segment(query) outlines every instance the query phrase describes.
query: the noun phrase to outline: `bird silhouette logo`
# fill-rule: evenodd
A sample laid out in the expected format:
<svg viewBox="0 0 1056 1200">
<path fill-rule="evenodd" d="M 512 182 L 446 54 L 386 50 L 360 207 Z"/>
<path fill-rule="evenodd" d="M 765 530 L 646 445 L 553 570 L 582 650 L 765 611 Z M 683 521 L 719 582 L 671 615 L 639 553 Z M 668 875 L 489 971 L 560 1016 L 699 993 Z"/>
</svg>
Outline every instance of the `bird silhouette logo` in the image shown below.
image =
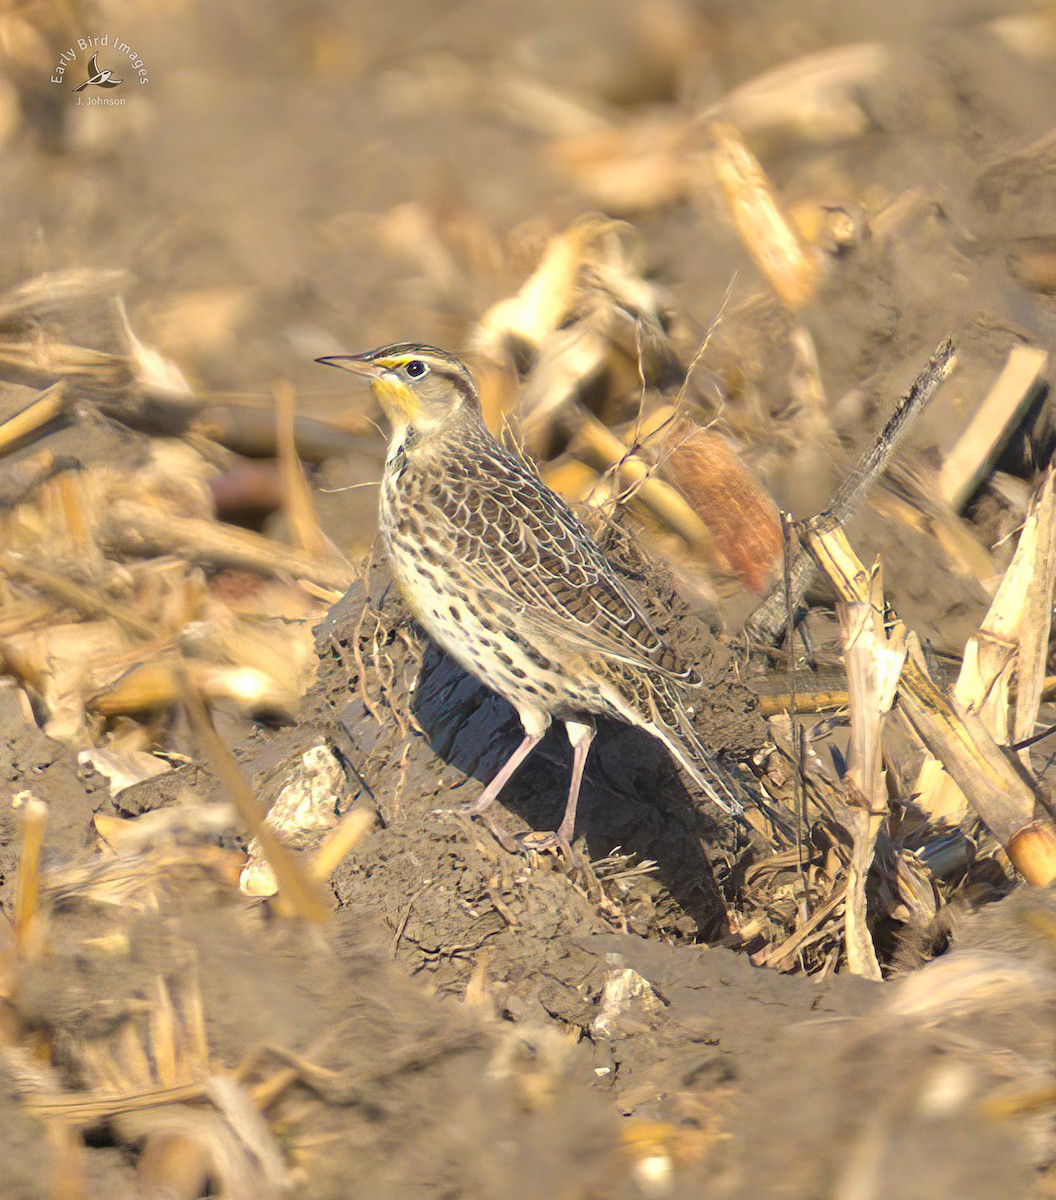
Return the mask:
<svg viewBox="0 0 1056 1200">
<path fill-rule="evenodd" d="M 98 62 L 98 53 L 94 53 L 89 61 L 88 68 L 88 79 L 73 89 L 74 93 L 79 92 L 90 86 L 98 86 L 104 88 L 112 88 L 120 85 L 124 81 L 113 78 L 112 73 L 109 69 L 100 69 Z"/>
</svg>

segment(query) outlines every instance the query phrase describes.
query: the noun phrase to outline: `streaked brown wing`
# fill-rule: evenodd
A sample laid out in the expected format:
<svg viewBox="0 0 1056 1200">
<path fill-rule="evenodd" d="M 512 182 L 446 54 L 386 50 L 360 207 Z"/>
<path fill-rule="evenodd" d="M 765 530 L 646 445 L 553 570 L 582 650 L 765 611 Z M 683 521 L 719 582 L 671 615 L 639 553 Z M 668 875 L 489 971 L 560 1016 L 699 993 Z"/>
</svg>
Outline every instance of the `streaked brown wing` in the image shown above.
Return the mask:
<svg viewBox="0 0 1056 1200">
<path fill-rule="evenodd" d="M 449 518 L 465 530 L 463 563 L 477 576 L 477 585 L 492 592 L 499 601 L 554 642 L 574 648 L 592 647 L 605 656 L 679 680 L 689 681 L 695 675 L 661 639 L 644 611 L 613 571 L 600 548 L 564 502 L 516 458 L 497 448 L 481 459 L 462 478 L 448 479 Z"/>
</svg>

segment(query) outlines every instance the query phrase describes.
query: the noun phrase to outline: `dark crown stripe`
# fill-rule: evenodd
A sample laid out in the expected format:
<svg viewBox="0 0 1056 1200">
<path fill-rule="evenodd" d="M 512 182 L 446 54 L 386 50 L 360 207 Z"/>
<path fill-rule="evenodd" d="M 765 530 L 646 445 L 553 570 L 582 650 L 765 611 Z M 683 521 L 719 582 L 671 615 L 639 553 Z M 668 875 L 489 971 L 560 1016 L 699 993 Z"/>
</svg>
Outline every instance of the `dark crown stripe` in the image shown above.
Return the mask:
<svg viewBox="0 0 1056 1200">
<path fill-rule="evenodd" d="M 441 349 L 424 344 L 406 342 L 390 344 L 376 349 L 363 356 L 368 361 L 420 358 L 428 363 L 434 372 L 450 382 L 464 402 L 476 402 L 478 398 L 475 386 L 467 368 L 458 357 Z"/>
<path fill-rule="evenodd" d="M 477 392 L 471 380 L 468 376 L 461 373 L 451 373 L 449 377 L 451 382 L 464 402 L 477 402 Z"/>
<path fill-rule="evenodd" d="M 391 358 L 420 357 L 434 363 L 443 363 L 448 364 L 464 374 L 468 373 L 466 367 L 456 356 L 436 347 L 425 344 L 402 342 L 380 347 L 365 354 L 364 358 L 369 361 Z"/>
</svg>

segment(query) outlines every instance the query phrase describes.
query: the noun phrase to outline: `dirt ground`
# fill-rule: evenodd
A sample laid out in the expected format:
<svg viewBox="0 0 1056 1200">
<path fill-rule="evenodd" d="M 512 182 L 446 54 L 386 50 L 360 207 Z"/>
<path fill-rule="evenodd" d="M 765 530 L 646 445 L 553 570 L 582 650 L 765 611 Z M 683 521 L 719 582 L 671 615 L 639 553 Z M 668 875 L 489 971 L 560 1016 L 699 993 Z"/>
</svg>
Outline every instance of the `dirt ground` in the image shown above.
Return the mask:
<svg viewBox="0 0 1056 1200">
<path fill-rule="evenodd" d="M 886 599 L 923 642 L 938 677 L 980 626 L 1055 441 L 1049 363 L 967 501 L 946 505 L 932 481 L 1016 345 L 1049 349 L 1056 331 L 1052 113 L 1056 111 L 1056 23 L 1049 9 L 991 2 L 911 4 L 576 0 L 355 3 L 106 3 L 0 12 L 3 263 L 0 304 L 0 415 L 5 421 L 60 377 L 71 401 L 39 434 L 2 443 L 0 507 L 12 518 L 0 568 L 0 1121 L 0 1197 L 755 1197 L 1045 1197 L 1055 1193 L 1056 911 L 1049 889 L 1027 887 L 973 816 L 949 831 L 972 849 L 966 868 L 919 883 L 924 899 L 874 927 L 884 981 L 857 978 L 825 913 L 796 897 L 797 855 L 839 857 L 841 832 L 820 816 L 800 844 L 764 834 L 796 823 L 788 727 L 762 700 L 788 688 L 787 651 L 748 645 L 741 625 L 760 595 L 711 574 L 633 507 L 597 530 L 662 631 L 704 677 L 699 732 L 748 787 L 768 785 L 767 824 L 736 822 L 691 792 L 662 747 L 641 732 L 603 724 L 588 768 L 574 858 L 501 847 L 480 823 L 448 810 L 474 797 L 519 737 L 513 710 L 427 644 L 372 550 L 385 442 L 371 398 L 312 359 L 404 339 L 464 350 L 488 371 L 482 316 L 521 287 L 552 238 L 592 211 L 626 221 L 681 378 L 706 343 L 689 398 L 728 435 L 775 502 L 799 519 L 820 511 L 942 337 L 957 342 L 957 375 L 913 427 L 891 469 L 847 529 L 862 562 L 882 556 Z M 315 850 L 336 819 L 366 813 L 370 830 L 326 877 L 326 918 L 314 924 L 236 886 L 253 834 L 176 692 L 130 709 L 66 703 L 84 676 L 63 673 L 89 636 L 127 667 L 102 618 L 134 626 L 148 591 L 178 631 L 156 653 L 211 663 L 220 608 L 303 633 L 287 691 L 252 710 L 222 696 L 211 720 L 261 805 L 326 759 L 321 825 L 299 827 L 294 848 Z M 115 531 L 123 504 L 147 496 L 296 545 L 296 518 L 276 500 L 275 452 L 224 426 L 231 402 L 267 407 L 287 383 L 297 396 L 300 451 L 322 533 L 350 568 L 306 587 L 295 564 L 264 571 Z M 712 119 L 736 125 L 825 264 L 807 300 L 775 299 L 731 217 L 697 172 Z M 551 734 L 503 795 L 501 821 L 518 837 L 556 825 L 572 759 L 563 734 Z M 62 49 L 104 32 L 134 48 L 149 80 L 115 89 L 125 105 L 74 107 L 89 48 L 52 84 Z M 44 537 L 63 492 L 26 518 L 39 484 L 67 473 L 121 484 L 60 555 Z M 842 671 L 830 586 L 808 591 L 802 658 L 823 678 Z M 27 811 L 46 805 L 40 914 L 25 927 Z M 166 768 L 117 792 L 93 753 L 120 743 Z M 635 412 L 610 378 L 579 399 L 601 422 L 622 429 Z M 808 738 L 835 777 L 847 745 L 846 720 L 814 717 Z M 38 652 L 21 636 L 46 594 L 66 639 Z M 577 433 L 555 421 L 542 461 L 557 473 L 577 458 Z M 17 289 L 69 270 L 60 304 Z M 34 562 L 68 580 L 60 594 L 30 574 Z M 749 94 L 743 86 L 780 67 L 791 73 Z M 926 879 L 925 850 L 897 878 Z M 1031 761 L 1046 799 L 1044 744 Z M 185 452 L 212 472 L 180 474 Z M 172 400 L 197 397 L 194 425 Z"/>
</svg>

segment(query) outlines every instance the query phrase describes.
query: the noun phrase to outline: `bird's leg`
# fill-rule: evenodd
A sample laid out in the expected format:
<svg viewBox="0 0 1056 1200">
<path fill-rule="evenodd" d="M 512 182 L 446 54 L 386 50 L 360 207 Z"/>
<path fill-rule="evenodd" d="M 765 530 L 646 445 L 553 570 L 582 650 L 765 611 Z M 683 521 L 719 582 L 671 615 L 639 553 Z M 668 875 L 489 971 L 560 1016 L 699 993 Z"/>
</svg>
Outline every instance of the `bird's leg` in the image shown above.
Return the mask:
<svg viewBox="0 0 1056 1200">
<path fill-rule="evenodd" d="M 521 743 L 474 803 L 466 806 L 465 811 L 475 814 L 480 814 L 494 802 L 510 779 L 527 756 L 543 738 L 543 733 L 526 733 Z"/>
<path fill-rule="evenodd" d="M 510 779 L 527 756 L 543 738 L 543 732 L 526 733 L 522 741 L 484 790 L 477 800 L 452 809 L 439 811 L 460 813 L 475 816 L 481 815 L 494 802 Z"/>
<path fill-rule="evenodd" d="M 565 721 L 566 729 L 573 751 L 573 762 L 571 779 L 563 817 L 557 831 L 538 840 L 531 838 L 534 849 L 559 848 L 571 862 L 571 845 L 574 834 L 578 802 L 590 747 L 596 732 L 593 724 Z"/>
<path fill-rule="evenodd" d="M 573 748 L 573 760 L 572 773 L 568 795 L 562 820 L 556 835 L 559 842 L 570 845 L 573 838 L 579 797 L 589 750 L 596 733 L 594 725 L 570 721 L 566 721 L 566 729 Z"/>
<path fill-rule="evenodd" d="M 541 719 L 533 712 L 520 712 L 520 716 L 525 735 L 522 741 L 476 801 L 448 811 L 480 818 L 499 844 L 510 853 L 516 853 L 517 847 L 511 836 L 487 811 L 525 759 L 543 738 L 550 719 Z"/>
</svg>

